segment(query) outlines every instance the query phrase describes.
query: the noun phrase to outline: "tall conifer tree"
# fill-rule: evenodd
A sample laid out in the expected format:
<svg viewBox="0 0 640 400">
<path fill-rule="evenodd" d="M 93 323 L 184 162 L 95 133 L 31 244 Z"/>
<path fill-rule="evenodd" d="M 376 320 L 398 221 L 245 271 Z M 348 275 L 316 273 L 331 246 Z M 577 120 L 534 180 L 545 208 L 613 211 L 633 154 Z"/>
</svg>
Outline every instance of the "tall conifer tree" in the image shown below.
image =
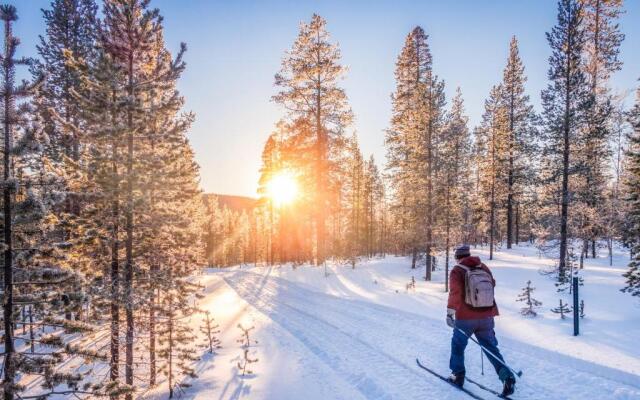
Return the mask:
<svg viewBox="0 0 640 400">
<path fill-rule="evenodd" d="M 275 77 L 275 85 L 281 90 L 272 98 L 276 102 L 283 105 L 288 112 L 290 120 L 305 119 L 314 137 L 314 192 L 316 259 L 317 264 L 324 263 L 326 255 L 326 215 L 330 197 L 328 192 L 332 185 L 331 178 L 331 170 L 335 168 L 334 162 L 336 154 L 344 141 L 343 134 L 352 121 L 352 113 L 347 101 L 347 96 L 339 84 L 346 71 L 345 67 L 340 65 L 340 52 L 337 45 L 331 43 L 325 20 L 315 13 L 309 23 L 300 24 L 300 31 L 291 49 L 283 58 L 281 70 Z"/>
<path fill-rule="evenodd" d="M 596 240 L 603 232 L 603 220 L 606 188 L 611 157 L 609 143 L 612 134 L 611 127 L 614 109 L 610 92 L 607 84 L 612 74 L 621 68 L 622 64 L 618 57 L 620 44 L 624 38 L 617 22 L 622 12 L 622 0 L 580 0 L 584 16 L 582 22 L 585 34 L 584 61 L 583 67 L 589 90 L 589 101 L 587 105 L 585 133 L 581 153 L 581 181 L 579 189 L 579 199 L 586 210 L 583 231 L 585 244 L 583 251 L 585 255 L 589 254 L 589 242 L 591 246 L 591 256 L 596 257 Z"/>
<path fill-rule="evenodd" d="M 630 120 L 634 129 L 629 138 L 629 148 L 627 156 L 627 166 L 625 188 L 628 210 L 627 217 L 628 221 L 627 225 L 629 232 L 626 233 L 631 250 L 632 258 L 627 271 L 624 275 L 626 279 L 626 286 L 621 290 L 635 296 L 640 296 L 640 184 L 640 88 L 636 93 L 636 103 L 634 107 L 630 112 Z"/>
<path fill-rule="evenodd" d="M 407 37 L 403 48 L 396 63 L 396 90 L 392 96 L 392 114 L 391 125 L 386 134 L 387 160 L 387 169 L 392 178 L 395 202 L 392 206 L 401 231 L 404 232 L 403 247 L 407 247 L 415 254 L 420 248 L 426 251 L 426 270 L 425 279 L 430 281 L 432 269 L 432 254 L 436 248 L 434 225 L 437 204 L 435 200 L 436 194 L 435 181 L 438 150 L 444 115 L 444 84 L 432 71 L 432 58 L 427 42 L 427 36 L 421 27 L 415 27 Z"/>
<path fill-rule="evenodd" d="M 511 41 L 509 55 L 503 74 L 502 91 L 503 97 L 502 101 L 506 109 L 508 134 L 507 143 L 508 158 L 507 173 L 506 229 L 507 248 L 511 248 L 513 242 L 518 243 L 518 238 L 516 234 L 516 206 L 523 190 L 523 186 L 527 184 L 527 177 L 531 171 L 527 171 L 527 166 L 531 164 L 527 161 L 534 152 L 534 119 L 533 108 L 525 91 L 524 85 L 527 79 L 524 73 L 524 67 L 520 58 L 517 40 L 514 35 Z"/>
<path fill-rule="evenodd" d="M 548 76 L 550 83 L 542 94 L 545 123 L 545 144 L 544 153 L 548 190 L 551 197 L 558 200 L 560 211 L 557 220 L 559 235 L 559 252 L 558 275 L 559 283 L 563 283 L 567 280 L 568 250 L 568 242 L 572 235 L 569 224 L 572 186 L 576 187 L 574 182 L 576 155 L 576 143 L 583 139 L 580 133 L 584 125 L 584 114 L 588 98 L 588 94 L 583 67 L 583 51 L 585 43 L 585 34 L 583 24 L 583 9 L 577 0 L 560 0 L 558 4 L 557 24 L 546 36 L 552 51 Z"/>
</svg>

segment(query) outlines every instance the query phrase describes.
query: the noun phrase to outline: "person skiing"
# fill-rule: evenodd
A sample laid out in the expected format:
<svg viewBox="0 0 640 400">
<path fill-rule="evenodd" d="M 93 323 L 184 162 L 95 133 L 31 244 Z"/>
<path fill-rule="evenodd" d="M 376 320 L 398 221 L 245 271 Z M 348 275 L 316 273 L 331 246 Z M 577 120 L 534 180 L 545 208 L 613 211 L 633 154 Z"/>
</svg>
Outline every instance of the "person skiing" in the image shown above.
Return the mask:
<svg viewBox="0 0 640 400">
<path fill-rule="evenodd" d="M 500 315 L 494 297 L 495 279 L 487 266 L 481 262 L 479 257 L 471 256 L 469 245 L 460 245 L 455 251 L 454 255 L 457 262 L 450 274 L 450 290 L 448 299 L 446 323 L 453 329 L 451 344 L 450 368 L 452 373 L 448 379 L 452 384 L 463 387 L 465 376 L 464 353 L 469 337 L 473 334 L 481 345 L 486 349 L 485 353 L 503 384 L 503 397 L 513 394 L 515 390 L 515 378 L 511 370 L 503 365 L 504 360 L 498 348 L 498 344 L 494 330 L 494 317 Z"/>
</svg>

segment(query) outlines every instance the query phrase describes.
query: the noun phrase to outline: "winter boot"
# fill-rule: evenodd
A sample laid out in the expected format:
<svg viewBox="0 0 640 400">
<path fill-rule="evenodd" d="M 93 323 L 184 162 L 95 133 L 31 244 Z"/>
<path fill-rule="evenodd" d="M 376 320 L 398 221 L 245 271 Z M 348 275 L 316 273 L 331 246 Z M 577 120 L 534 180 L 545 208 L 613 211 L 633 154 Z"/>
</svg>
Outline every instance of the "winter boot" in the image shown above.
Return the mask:
<svg viewBox="0 0 640 400">
<path fill-rule="evenodd" d="M 464 371 L 460 373 L 456 373 L 458 374 L 453 373 L 449 376 L 447 380 L 452 384 L 458 387 L 463 387 L 465 375 Z"/>
<path fill-rule="evenodd" d="M 515 390 L 515 379 L 513 376 L 509 376 L 504 382 L 504 384 L 502 394 L 505 397 L 513 394 Z"/>
</svg>

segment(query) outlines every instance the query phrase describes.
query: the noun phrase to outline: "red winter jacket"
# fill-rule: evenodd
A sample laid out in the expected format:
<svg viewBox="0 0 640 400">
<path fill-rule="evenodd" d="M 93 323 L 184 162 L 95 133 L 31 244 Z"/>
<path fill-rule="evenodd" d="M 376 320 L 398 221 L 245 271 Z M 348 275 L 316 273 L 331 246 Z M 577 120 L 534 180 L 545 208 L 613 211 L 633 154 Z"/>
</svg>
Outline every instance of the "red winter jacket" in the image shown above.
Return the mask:
<svg viewBox="0 0 640 400">
<path fill-rule="evenodd" d="M 491 309 L 477 310 L 466 304 L 464 300 L 465 296 L 465 270 L 457 266 L 452 269 L 450 276 L 450 289 L 447 308 L 456 309 L 456 319 L 465 320 L 492 317 L 499 315 L 498 308 L 494 301 L 494 305 Z M 483 269 L 491 274 L 494 286 L 495 288 L 495 281 L 488 267 L 482 263 L 479 257 L 469 256 L 458 261 L 458 263 L 471 269 L 478 268 Z"/>
</svg>

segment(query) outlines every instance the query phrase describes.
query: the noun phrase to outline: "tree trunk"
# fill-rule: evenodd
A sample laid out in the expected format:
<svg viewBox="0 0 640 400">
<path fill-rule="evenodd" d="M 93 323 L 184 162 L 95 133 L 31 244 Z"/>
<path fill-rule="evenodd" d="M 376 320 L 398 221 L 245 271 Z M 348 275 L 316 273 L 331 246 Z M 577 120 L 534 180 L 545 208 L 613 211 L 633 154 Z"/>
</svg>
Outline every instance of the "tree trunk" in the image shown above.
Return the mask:
<svg viewBox="0 0 640 400">
<path fill-rule="evenodd" d="M 563 157 L 562 180 L 562 186 L 561 188 L 562 194 L 560 228 L 560 248 L 558 272 L 561 280 L 566 279 L 566 268 L 568 230 L 569 194 L 569 173 L 570 151 L 570 129 L 571 79 L 571 70 L 570 53 L 573 52 L 573 45 L 571 31 L 569 34 L 566 53 L 567 64 L 565 68 L 565 94 L 563 134 Z"/>
<path fill-rule="evenodd" d="M 514 236 L 515 244 L 518 245 L 519 244 L 520 230 L 520 211 L 519 202 L 516 202 L 516 206 L 515 227 L 515 238 Z"/>
<path fill-rule="evenodd" d="M 30 352 L 33 353 L 35 352 L 35 344 L 34 339 L 35 339 L 33 327 L 33 306 L 29 304 L 29 328 L 30 348 Z"/>
<path fill-rule="evenodd" d="M 508 182 L 507 209 L 507 249 L 511 249 L 513 240 L 513 206 L 514 198 L 513 194 L 514 188 L 514 149 L 515 139 L 514 107 L 515 109 L 514 100 L 514 94 L 512 90 L 510 94 L 509 121 L 509 131 L 510 135 L 509 142 L 509 159 Z"/>
<path fill-rule="evenodd" d="M 4 237 L 4 283 L 3 310 L 4 332 L 4 370 L 3 391 L 5 400 L 14 400 L 15 367 L 14 362 L 14 355 L 15 351 L 12 327 L 13 317 L 13 292 L 12 243 L 12 208 L 11 203 L 12 197 L 10 185 L 6 184 L 3 189 Z M 5 182 L 11 177 L 11 147 L 12 129 L 11 120 L 13 112 L 11 108 L 13 85 L 13 69 L 9 61 L 4 61 L 4 75 L 5 79 L 4 86 L 4 142 L 3 177 Z M 11 57 L 8 44 L 11 34 L 10 21 L 5 21 L 5 46 L 4 57 Z"/>
<path fill-rule="evenodd" d="M 315 95 L 316 104 L 315 113 L 315 124 L 317 139 L 317 152 L 316 185 L 317 192 L 316 217 L 316 265 L 320 265 L 324 263 L 325 259 L 325 227 L 326 185 L 325 180 L 327 171 L 325 171 L 326 153 L 326 137 L 322 123 L 322 93 L 320 69 L 318 69 L 316 80 Z M 317 65 L 322 64 L 322 57 L 319 46 L 316 52 Z M 319 30 L 316 37 L 317 43 L 321 42 Z"/>
<path fill-rule="evenodd" d="M 155 323 L 156 325 L 155 316 L 155 304 L 156 300 L 155 295 L 155 288 L 152 288 L 150 292 L 151 296 L 150 298 L 149 319 L 149 385 L 152 386 L 156 384 L 156 340 Z M 152 282 L 155 278 L 154 276 L 152 272 L 151 276 Z"/>
<path fill-rule="evenodd" d="M 120 298 L 119 293 L 120 289 L 119 266 L 119 216 L 120 212 L 119 199 L 119 186 L 116 180 L 112 202 L 112 221 L 111 244 L 111 264 L 110 268 L 111 290 L 110 294 L 111 322 L 111 338 L 110 351 L 111 355 L 110 364 L 110 377 L 111 381 L 117 381 L 119 378 L 119 329 L 120 319 L 119 310 Z M 118 175 L 117 158 L 117 143 L 112 143 L 112 174 L 114 177 Z"/>
<path fill-rule="evenodd" d="M 417 254 L 417 250 L 418 249 L 414 248 L 412 254 L 412 269 L 415 269 L 416 267 Z"/>
<path fill-rule="evenodd" d="M 129 104 L 127 115 L 128 122 L 127 143 L 127 159 L 126 163 L 127 175 L 126 198 L 127 202 L 125 219 L 126 227 L 125 253 L 126 257 L 125 268 L 125 302 L 126 324 L 125 353 L 125 380 L 126 384 L 133 386 L 134 317 L 133 312 L 133 213 L 133 159 L 134 155 L 133 140 L 133 123 L 132 106 Z M 128 87 L 129 101 L 133 101 L 134 91 L 133 84 L 133 54 L 129 52 L 128 69 Z M 127 393 L 125 397 L 128 400 L 132 400 L 132 393 Z"/>
<path fill-rule="evenodd" d="M 171 294 L 169 296 L 169 307 L 170 311 L 168 321 L 168 376 L 169 394 L 169 398 L 173 398 L 174 393 L 173 386 L 173 359 L 172 355 L 173 351 L 173 321 L 174 317 L 173 312 L 173 298 Z"/>
<path fill-rule="evenodd" d="M 450 239 L 450 186 L 451 185 L 447 184 L 446 193 L 446 212 L 445 216 L 446 232 L 445 255 L 445 292 L 448 292 L 448 281 L 449 261 Z"/>
</svg>

